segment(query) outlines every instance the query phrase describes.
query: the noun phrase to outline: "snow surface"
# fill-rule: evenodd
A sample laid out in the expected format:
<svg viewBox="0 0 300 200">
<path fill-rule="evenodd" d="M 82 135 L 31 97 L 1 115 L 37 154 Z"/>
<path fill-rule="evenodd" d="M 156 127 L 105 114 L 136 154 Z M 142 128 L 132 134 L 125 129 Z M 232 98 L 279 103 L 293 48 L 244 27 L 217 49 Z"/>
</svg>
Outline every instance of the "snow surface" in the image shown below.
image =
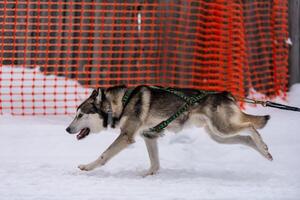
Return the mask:
<svg viewBox="0 0 300 200">
<path fill-rule="evenodd" d="M 191 128 L 176 134 L 168 134 L 159 140 L 161 169 L 158 175 L 142 178 L 141 174 L 149 168 L 149 161 L 145 145 L 142 139 L 138 137 L 135 143 L 115 157 L 105 166 L 90 172 L 82 172 L 77 168 L 77 164 L 85 164 L 97 158 L 110 144 L 117 137 L 119 130 L 110 129 L 101 133 L 90 135 L 82 141 L 77 141 L 76 136 L 67 134 L 65 130 L 73 116 L 25 116 L 13 116 L 5 114 L 0 117 L 0 200 L 44 200 L 53 199 L 57 200 L 106 199 L 150 199 L 154 200 L 159 199 L 251 199 L 295 199 L 300 199 L 300 139 L 299 127 L 300 113 L 279 110 L 271 108 L 247 107 L 246 112 L 256 114 L 270 114 L 272 118 L 266 127 L 260 131 L 274 158 L 273 162 L 268 161 L 255 151 L 247 147 L 239 145 L 223 145 L 212 141 L 203 129 Z M 300 106 L 300 85 L 293 85 L 288 97 L 290 105 Z"/>
<path fill-rule="evenodd" d="M 262 114 L 270 113 L 272 117 L 267 127 L 260 131 L 274 158 L 274 162 L 269 162 L 256 152 L 246 147 L 238 145 L 220 145 L 211 140 L 203 130 L 194 128 L 185 130 L 178 134 L 168 134 L 159 141 L 161 164 L 162 168 L 159 174 L 151 177 L 142 178 L 140 174 L 150 166 L 146 150 L 143 140 L 138 137 L 137 142 L 114 158 L 105 166 L 90 172 L 82 172 L 75 167 L 79 164 L 89 162 L 96 158 L 113 140 L 118 134 L 118 130 L 110 130 L 97 134 L 91 135 L 81 141 L 77 141 L 74 135 L 67 134 L 64 130 L 72 118 L 71 116 L 49 117 L 19 117 L 7 115 L 0 116 L 0 161 L 0 199 L 46 199 L 177 199 L 300 199 L 300 165 L 299 154 L 300 150 L 299 113 L 263 108 L 251 108 L 246 111 L 253 113 Z M 296 96 L 289 98 L 299 106 L 299 99 L 296 103 Z M 294 94 L 300 93 L 300 87 L 298 86 Z"/>
</svg>

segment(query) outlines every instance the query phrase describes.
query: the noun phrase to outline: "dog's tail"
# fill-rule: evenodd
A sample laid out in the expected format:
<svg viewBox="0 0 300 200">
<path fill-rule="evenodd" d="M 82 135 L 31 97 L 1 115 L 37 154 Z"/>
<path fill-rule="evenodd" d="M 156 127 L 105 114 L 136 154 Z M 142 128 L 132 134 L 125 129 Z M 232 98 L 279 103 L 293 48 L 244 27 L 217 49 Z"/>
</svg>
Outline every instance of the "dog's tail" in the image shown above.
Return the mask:
<svg viewBox="0 0 300 200">
<path fill-rule="evenodd" d="M 246 114 L 244 116 L 245 121 L 250 122 L 253 124 L 256 129 L 260 129 L 264 127 L 267 123 L 270 118 L 270 115 L 260 116 L 258 116 Z"/>
</svg>

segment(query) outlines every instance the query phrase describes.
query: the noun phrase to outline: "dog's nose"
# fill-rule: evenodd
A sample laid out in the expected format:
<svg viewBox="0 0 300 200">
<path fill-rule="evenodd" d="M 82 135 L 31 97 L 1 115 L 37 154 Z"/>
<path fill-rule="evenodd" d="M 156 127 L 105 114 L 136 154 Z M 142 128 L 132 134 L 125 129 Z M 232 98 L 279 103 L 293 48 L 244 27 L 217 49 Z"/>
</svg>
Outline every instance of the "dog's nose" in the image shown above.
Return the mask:
<svg viewBox="0 0 300 200">
<path fill-rule="evenodd" d="M 69 127 L 67 127 L 66 130 L 69 134 L 71 132 L 71 128 Z"/>
</svg>

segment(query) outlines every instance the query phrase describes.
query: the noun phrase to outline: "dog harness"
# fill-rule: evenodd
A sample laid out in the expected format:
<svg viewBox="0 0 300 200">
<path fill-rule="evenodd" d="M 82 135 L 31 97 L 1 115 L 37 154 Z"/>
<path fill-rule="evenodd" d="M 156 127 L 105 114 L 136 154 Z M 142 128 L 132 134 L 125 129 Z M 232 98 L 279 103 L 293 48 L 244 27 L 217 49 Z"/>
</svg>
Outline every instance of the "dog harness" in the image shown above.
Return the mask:
<svg viewBox="0 0 300 200">
<path fill-rule="evenodd" d="M 182 114 L 185 112 L 192 106 L 208 95 L 211 94 L 221 93 L 216 91 L 197 90 L 198 94 L 190 97 L 185 94 L 182 92 L 173 88 L 166 88 L 158 86 L 146 86 L 154 89 L 161 90 L 170 93 L 179 97 L 185 101 L 185 103 L 171 116 L 167 119 L 161 122 L 155 126 L 143 132 L 143 135 L 147 137 L 152 138 L 159 136 L 162 136 L 161 131 L 165 128 Z M 123 106 L 126 106 L 131 96 L 133 90 L 129 88 L 125 93 L 122 99 Z"/>
<path fill-rule="evenodd" d="M 166 88 L 158 86 L 147 86 L 153 89 L 156 89 L 164 91 L 175 95 L 179 97 L 185 101 L 185 103 L 171 116 L 167 119 L 161 122 L 155 126 L 143 132 L 143 135 L 149 138 L 153 138 L 164 135 L 160 132 L 165 128 L 182 114 L 185 112 L 192 106 L 207 96 L 207 95 L 220 93 L 221 92 L 215 91 L 197 90 L 199 94 L 192 96 L 188 96 L 182 92 L 173 88 Z M 300 112 L 300 108 L 281 104 L 269 101 L 263 101 L 246 98 L 237 98 L 238 101 L 241 101 L 252 104 L 259 104 L 265 107 L 271 107 L 280 109 Z M 130 98 L 133 91 L 133 89 L 128 89 L 124 95 L 122 99 L 123 106 L 126 106 Z"/>
</svg>

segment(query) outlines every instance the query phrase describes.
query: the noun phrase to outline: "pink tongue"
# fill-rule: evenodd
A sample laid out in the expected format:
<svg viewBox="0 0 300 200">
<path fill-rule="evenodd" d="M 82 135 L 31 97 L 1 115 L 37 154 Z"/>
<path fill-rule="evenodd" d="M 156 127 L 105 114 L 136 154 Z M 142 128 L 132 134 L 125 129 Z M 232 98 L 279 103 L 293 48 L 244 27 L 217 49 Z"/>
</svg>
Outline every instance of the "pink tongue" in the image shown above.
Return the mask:
<svg viewBox="0 0 300 200">
<path fill-rule="evenodd" d="M 87 136 L 89 134 L 90 130 L 88 128 L 84 128 L 84 130 L 83 128 L 77 136 L 76 136 L 78 140 L 80 140 Z"/>
</svg>

